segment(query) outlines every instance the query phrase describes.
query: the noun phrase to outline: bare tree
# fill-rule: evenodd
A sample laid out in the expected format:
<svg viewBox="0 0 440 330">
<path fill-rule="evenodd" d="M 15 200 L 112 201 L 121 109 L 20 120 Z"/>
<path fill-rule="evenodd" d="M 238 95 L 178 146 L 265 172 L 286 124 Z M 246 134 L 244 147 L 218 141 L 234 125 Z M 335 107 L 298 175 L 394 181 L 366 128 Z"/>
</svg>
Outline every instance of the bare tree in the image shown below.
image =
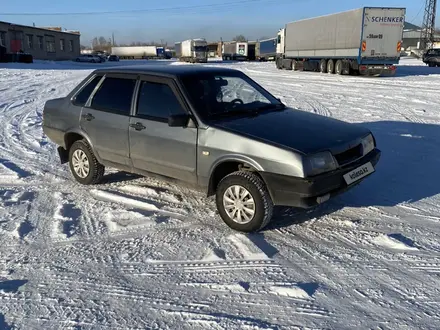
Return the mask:
<svg viewBox="0 0 440 330">
<path fill-rule="evenodd" d="M 232 41 L 245 42 L 247 41 L 247 38 L 243 35 L 238 35 L 232 39 L 234 40 Z"/>
</svg>

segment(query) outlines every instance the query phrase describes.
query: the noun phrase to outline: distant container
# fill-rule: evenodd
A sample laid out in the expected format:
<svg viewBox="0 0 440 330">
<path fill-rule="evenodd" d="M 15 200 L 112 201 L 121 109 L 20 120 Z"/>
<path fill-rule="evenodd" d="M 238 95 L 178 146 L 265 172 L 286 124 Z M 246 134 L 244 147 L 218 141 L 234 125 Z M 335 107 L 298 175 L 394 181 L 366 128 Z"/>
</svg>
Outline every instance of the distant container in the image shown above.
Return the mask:
<svg viewBox="0 0 440 330">
<path fill-rule="evenodd" d="M 257 47 L 257 60 L 264 61 L 271 61 L 275 60 L 276 57 L 277 39 L 276 37 L 272 38 L 259 41 L 259 47 Z"/>
<path fill-rule="evenodd" d="M 181 61 L 193 63 L 206 63 L 208 56 L 208 46 L 207 41 L 203 38 L 198 38 L 196 39 L 189 39 L 181 42 L 177 42 L 175 45 L 176 57 Z"/>
<path fill-rule="evenodd" d="M 122 59 L 154 59 L 159 58 L 157 48 L 156 46 L 128 46 L 124 47 L 111 47 L 111 54 L 119 56 Z"/>
<path fill-rule="evenodd" d="M 225 60 L 233 60 L 244 61 L 248 59 L 248 42 L 240 42 L 234 41 L 232 42 L 227 42 L 223 44 L 222 49 L 222 59 Z"/>
</svg>

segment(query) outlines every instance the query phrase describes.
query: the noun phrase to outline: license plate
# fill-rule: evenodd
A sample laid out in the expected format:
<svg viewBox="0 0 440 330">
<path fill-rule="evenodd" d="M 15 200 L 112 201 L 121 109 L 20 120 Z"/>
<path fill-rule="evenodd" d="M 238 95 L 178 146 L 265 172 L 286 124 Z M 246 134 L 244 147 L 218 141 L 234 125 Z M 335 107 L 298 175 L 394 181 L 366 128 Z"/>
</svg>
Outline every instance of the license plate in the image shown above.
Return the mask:
<svg viewBox="0 0 440 330">
<path fill-rule="evenodd" d="M 344 178 L 347 184 L 348 185 L 349 185 L 365 177 L 370 174 L 372 174 L 375 170 L 374 168 L 370 162 L 367 163 L 363 165 L 344 175 Z"/>
</svg>

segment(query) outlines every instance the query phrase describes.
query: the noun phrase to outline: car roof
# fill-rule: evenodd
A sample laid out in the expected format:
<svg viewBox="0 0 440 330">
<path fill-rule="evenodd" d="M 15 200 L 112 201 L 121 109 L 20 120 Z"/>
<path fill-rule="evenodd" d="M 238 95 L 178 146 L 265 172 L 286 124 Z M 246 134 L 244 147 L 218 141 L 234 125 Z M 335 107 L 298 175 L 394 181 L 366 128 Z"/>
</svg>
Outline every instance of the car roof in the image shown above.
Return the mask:
<svg viewBox="0 0 440 330">
<path fill-rule="evenodd" d="M 125 73 L 146 74 L 150 74 L 175 77 L 193 75 L 207 73 L 222 74 L 241 73 L 241 71 L 235 69 L 220 67 L 215 67 L 196 65 L 178 65 L 160 64 L 154 65 L 149 64 L 145 65 L 121 66 L 96 69 L 93 73 Z"/>
</svg>

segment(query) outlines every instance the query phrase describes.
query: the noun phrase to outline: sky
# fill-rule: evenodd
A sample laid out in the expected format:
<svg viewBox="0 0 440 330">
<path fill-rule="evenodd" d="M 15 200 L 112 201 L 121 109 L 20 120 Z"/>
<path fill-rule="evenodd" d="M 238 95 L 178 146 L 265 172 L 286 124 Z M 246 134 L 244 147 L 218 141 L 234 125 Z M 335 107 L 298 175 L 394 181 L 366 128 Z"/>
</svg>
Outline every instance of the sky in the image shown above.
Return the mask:
<svg viewBox="0 0 440 330">
<path fill-rule="evenodd" d="M 133 41 L 149 42 L 154 41 L 172 43 L 191 38 L 205 38 L 210 41 L 230 40 L 237 35 L 242 34 L 250 40 L 266 37 L 274 37 L 282 26 L 291 21 L 368 6 L 389 7 L 403 7 L 407 9 L 406 21 L 418 25 L 422 23 L 425 0 L 372 0 L 368 1 L 352 0 L 225 0 L 187 0 L 183 2 L 179 0 L 123 0 L 92 1 L 88 0 L 57 0 L 23 0 L 17 1 L 3 0 L 0 9 L 0 20 L 18 24 L 42 26 L 58 26 L 70 30 L 79 30 L 81 34 L 81 44 L 90 45 L 93 38 L 103 36 L 108 39 L 114 34 L 116 43 L 129 43 Z"/>
</svg>

